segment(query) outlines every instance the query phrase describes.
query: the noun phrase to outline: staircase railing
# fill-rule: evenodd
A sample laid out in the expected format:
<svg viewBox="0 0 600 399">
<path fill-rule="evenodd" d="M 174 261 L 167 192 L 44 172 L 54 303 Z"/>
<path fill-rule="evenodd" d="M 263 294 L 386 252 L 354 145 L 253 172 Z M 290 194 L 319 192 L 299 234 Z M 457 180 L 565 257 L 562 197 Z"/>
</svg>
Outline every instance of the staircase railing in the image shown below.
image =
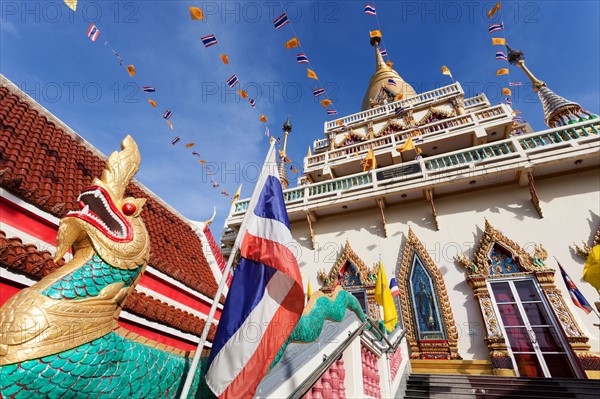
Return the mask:
<svg viewBox="0 0 600 399">
<path fill-rule="evenodd" d="M 288 398 L 295 399 L 304 397 L 304 396 L 310 389 L 334 363 L 336 361 L 341 357 L 344 352 L 356 338 L 360 337 L 368 322 L 364 322 L 352 333 L 328 356 L 324 360 L 291 394 Z"/>
</svg>

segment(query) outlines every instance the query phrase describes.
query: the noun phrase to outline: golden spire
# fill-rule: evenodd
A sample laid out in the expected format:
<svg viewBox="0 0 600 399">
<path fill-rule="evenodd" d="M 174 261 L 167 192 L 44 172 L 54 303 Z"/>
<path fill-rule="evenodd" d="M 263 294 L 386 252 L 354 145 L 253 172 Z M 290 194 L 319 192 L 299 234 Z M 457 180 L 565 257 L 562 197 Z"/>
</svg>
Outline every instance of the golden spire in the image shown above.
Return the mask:
<svg viewBox="0 0 600 399">
<path fill-rule="evenodd" d="M 367 110 L 378 105 L 377 98 L 380 97 L 383 90 L 388 90 L 392 92 L 397 96 L 399 95 L 404 99 L 416 96 L 415 90 L 406 82 L 400 77 L 398 73 L 386 64 L 379 50 L 379 44 L 382 36 L 376 35 L 371 38 L 371 43 L 375 49 L 376 63 L 376 69 L 370 80 L 369 84 L 362 102 L 361 110 Z M 395 82 L 395 86 L 388 84 L 390 78 Z"/>
</svg>

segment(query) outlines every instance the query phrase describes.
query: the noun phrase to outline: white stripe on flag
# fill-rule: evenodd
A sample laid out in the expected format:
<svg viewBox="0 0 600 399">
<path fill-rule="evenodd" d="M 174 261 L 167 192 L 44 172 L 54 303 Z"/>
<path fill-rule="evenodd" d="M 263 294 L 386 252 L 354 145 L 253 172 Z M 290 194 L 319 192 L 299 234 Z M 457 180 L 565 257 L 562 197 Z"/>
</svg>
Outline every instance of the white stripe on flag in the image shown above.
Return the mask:
<svg viewBox="0 0 600 399">
<path fill-rule="evenodd" d="M 262 238 L 270 241 L 274 241 L 286 247 L 292 243 L 295 243 L 290 231 L 286 225 L 279 221 L 274 219 L 259 217 L 254 214 L 252 220 L 248 222 L 247 232 L 256 237 Z"/>
<path fill-rule="evenodd" d="M 268 283 L 263 297 L 244 322 L 221 349 L 211 364 L 206 377 L 207 384 L 217 396 L 221 395 L 247 364 L 260 344 L 268 327 L 264 321 L 273 319 L 281 304 L 294 284 L 293 280 L 283 273 L 278 271 L 273 276 Z M 235 353 L 236 357 L 232 359 L 226 355 Z"/>
</svg>

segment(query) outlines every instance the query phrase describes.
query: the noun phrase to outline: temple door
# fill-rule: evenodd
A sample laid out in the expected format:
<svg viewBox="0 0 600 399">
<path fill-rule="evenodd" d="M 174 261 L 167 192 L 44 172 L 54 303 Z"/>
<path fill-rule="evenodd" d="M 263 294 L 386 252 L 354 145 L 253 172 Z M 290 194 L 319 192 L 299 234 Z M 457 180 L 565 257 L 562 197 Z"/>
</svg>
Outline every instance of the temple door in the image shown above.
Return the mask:
<svg viewBox="0 0 600 399">
<path fill-rule="evenodd" d="M 566 343 L 565 336 L 553 314 L 545 296 L 540 289 L 538 281 L 531 277 L 512 278 L 488 280 L 489 289 L 492 294 L 492 300 L 497 312 L 501 317 L 502 328 L 512 360 L 519 376 L 527 377 L 558 378 L 584 378 L 578 368 L 576 359 Z"/>
</svg>

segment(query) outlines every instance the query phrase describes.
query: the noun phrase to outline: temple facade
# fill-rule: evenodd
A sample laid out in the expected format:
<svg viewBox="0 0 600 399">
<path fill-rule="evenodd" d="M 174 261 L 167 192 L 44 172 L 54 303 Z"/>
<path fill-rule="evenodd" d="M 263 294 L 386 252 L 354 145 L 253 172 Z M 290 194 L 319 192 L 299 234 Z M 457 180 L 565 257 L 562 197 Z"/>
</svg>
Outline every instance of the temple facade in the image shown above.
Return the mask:
<svg viewBox="0 0 600 399">
<path fill-rule="evenodd" d="M 483 93 L 467 99 L 459 82 L 419 94 L 383 60 L 378 50 L 379 38 L 373 38 L 376 69 L 369 82 L 360 112 L 324 123 L 324 137 L 316 139 L 304 160 L 304 174 L 296 187 L 283 190 L 295 242 L 288 244 L 297 256 L 304 280 L 326 294 L 339 287 L 357 298 L 366 316 L 379 321 L 383 313 L 372 297 L 380 260 L 389 276 L 395 276 L 400 292 L 396 302 L 400 328 L 406 335 L 401 345 L 410 359 L 403 372 L 422 374 L 461 374 L 518 377 L 600 379 L 598 315 L 575 306 L 559 270 L 559 263 L 590 302 L 598 301 L 598 291 L 581 279 L 589 248 L 600 243 L 600 122 L 596 115 L 554 93 L 525 66 L 523 52 L 507 47 L 510 63 L 523 69 L 538 94 L 548 129 L 534 132 L 529 124 L 514 123 L 514 111 L 508 104 L 492 104 Z M 241 199 L 233 204 L 222 237 L 222 253 L 229 256 L 249 200 Z"/>
</svg>

